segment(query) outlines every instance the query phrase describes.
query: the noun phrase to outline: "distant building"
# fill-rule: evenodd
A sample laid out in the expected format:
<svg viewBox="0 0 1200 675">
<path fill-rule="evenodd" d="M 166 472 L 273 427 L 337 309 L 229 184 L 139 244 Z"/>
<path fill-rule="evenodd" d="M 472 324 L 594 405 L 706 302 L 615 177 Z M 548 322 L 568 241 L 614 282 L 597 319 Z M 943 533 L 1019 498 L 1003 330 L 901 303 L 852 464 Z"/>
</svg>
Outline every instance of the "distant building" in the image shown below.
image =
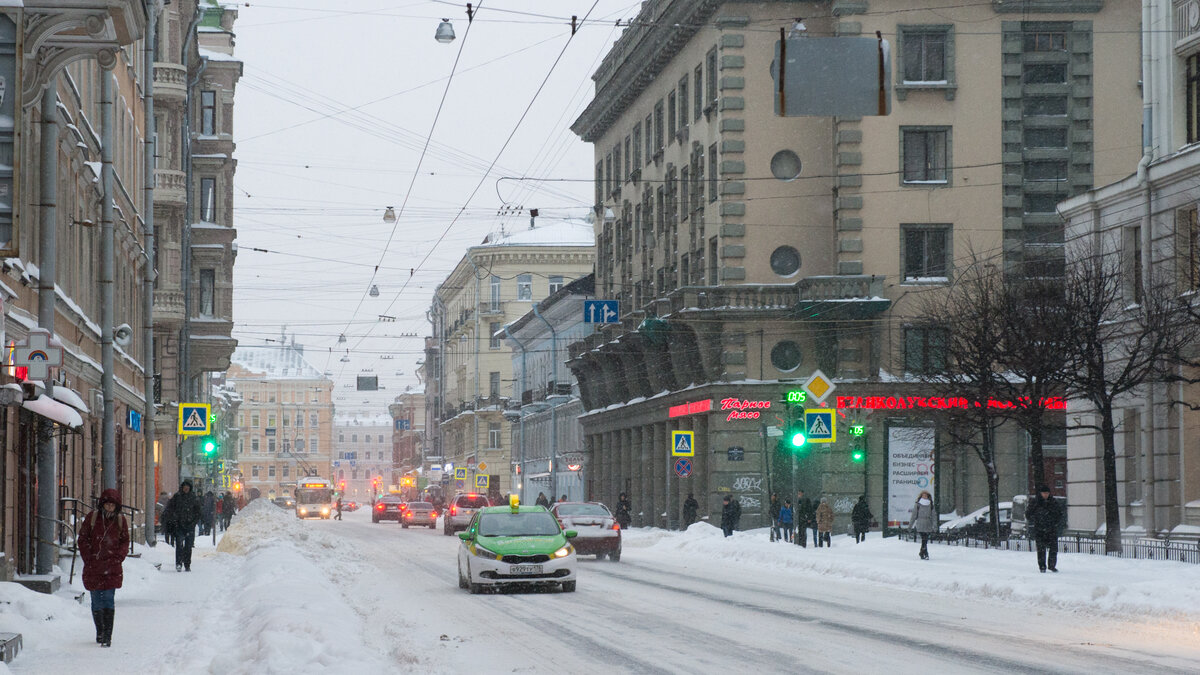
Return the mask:
<svg viewBox="0 0 1200 675">
<path fill-rule="evenodd" d="M 238 418 L 238 435 L 235 473 L 248 497 L 256 491 L 261 497 L 293 495 L 297 479 L 309 474 L 332 479 L 331 462 L 334 450 L 332 381 L 313 368 L 304 358 L 303 347 L 283 337 L 279 343 L 262 346 L 240 346 L 234 353 L 225 381 L 242 397 Z"/>
<path fill-rule="evenodd" d="M 392 423 L 391 435 L 393 451 L 394 473 L 392 483 L 399 484 L 400 475 L 419 470 L 423 472 L 429 468 L 431 462 L 441 467 L 441 459 L 427 455 L 425 428 L 426 423 L 425 404 L 425 393 L 422 389 L 408 390 L 396 398 L 388 408 Z"/>
<path fill-rule="evenodd" d="M 334 426 L 335 438 L 334 453 L 331 459 L 333 481 L 345 498 L 358 501 L 371 500 L 376 494 L 386 494 L 392 485 L 399 484 L 393 480 L 392 419 L 386 415 L 381 414 L 373 416 L 341 415 L 335 417 Z"/>
</svg>

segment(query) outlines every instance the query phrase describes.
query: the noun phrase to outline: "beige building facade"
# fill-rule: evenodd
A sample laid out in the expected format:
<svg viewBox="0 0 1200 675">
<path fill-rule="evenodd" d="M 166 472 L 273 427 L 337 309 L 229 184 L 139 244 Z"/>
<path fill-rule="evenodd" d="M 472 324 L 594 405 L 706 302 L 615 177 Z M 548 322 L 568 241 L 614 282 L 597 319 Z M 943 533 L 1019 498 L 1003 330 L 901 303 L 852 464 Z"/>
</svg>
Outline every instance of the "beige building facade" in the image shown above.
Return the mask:
<svg viewBox="0 0 1200 675">
<path fill-rule="evenodd" d="M 987 501 L 980 463 L 964 448 L 951 448 L 936 430 L 933 412 L 905 402 L 924 391 L 915 374 L 938 366 L 937 330 L 920 322 L 920 297 L 939 290 L 972 255 L 994 259 L 1009 274 L 1042 276 L 1062 273 L 1063 232 L 1053 207 L 1063 198 L 1133 171 L 1139 157 L 1130 133 L 1140 124 L 1141 101 L 1136 92 L 1139 13 L 1135 3 L 1089 2 L 989 3 L 931 10 L 919 1 L 723 2 L 647 2 L 595 72 L 596 95 L 572 129 L 595 147 L 596 211 L 613 217 L 596 221 L 596 297 L 621 300 L 621 322 L 571 346 L 570 359 L 586 410 L 583 426 L 594 475 L 591 497 L 614 503 L 618 492 L 630 492 L 644 524 L 674 524 L 686 492 L 695 492 L 702 514 L 717 514 L 725 493 L 742 499 L 745 527 L 759 524 L 768 491 L 805 490 L 831 498 L 840 519 L 847 521 L 853 501 L 866 492 L 873 511 L 896 522 L 918 482 L 935 489 L 942 512 L 973 510 Z M 885 117 L 777 117 L 771 66 L 780 29 L 790 30 L 795 16 L 805 16 L 808 37 L 884 35 L 892 47 L 892 112 Z M 790 469 L 769 471 L 763 427 L 787 425 L 783 399 L 819 369 L 838 387 L 824 404 L 837 410 L 838 425 L 864 427 L 864 436 L 811 445 Z M 1015 429 L 998 434 L 1002 499 L 1028 490 L 1027 438 Z M 678 471 L 668 452 L 675 431 L 693 431 L 697 453 L 688 471 Z M 922 455 L 919 479 L 903 479 L 896 456 L 902 448 Z M 1065 441 L 1057 438 L 1048 454 L 1065 465 Z M 852 446 L 861 443 L 868 449 L 863 462 L 852 460 Z"/>
<path fill-rule="evenodd" d="M 335 417 L 334 430 L 336 439 L 331 460 L 333 481 L 345 499 L 363 502 L 372 500 L 377 494 L 387 494 L 390 485 L 397 484 L 393 479 L 392 421 L 390 417 L 381 414 L 373 416 L 349 415 Z"/>
</svg>

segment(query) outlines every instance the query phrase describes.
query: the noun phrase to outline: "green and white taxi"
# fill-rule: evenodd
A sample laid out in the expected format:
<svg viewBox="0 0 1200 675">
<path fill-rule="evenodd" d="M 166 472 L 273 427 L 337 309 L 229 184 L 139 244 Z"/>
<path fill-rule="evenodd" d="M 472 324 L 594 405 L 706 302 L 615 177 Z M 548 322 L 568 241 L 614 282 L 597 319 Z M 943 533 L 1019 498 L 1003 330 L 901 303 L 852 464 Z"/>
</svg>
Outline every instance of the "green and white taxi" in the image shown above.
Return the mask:
<svg viewBox="0 0 1200 675">
<path fill-rule="evenodd" d="M 570 541 L 577 533 L 573 530 L 563 530 L 558 520 L 543 506 L 523 506 L 518 503 L 517 496 L 512 495 L 509 505 L 482 508 L 475 514 L 466 530 L 458 535 L 462 541 L 458 554 L 458 585 L 476 595 L 486 589 L 509 585 L 559 585 L 564 593 L 576 590 L 575 551 Z"/>
</svg>

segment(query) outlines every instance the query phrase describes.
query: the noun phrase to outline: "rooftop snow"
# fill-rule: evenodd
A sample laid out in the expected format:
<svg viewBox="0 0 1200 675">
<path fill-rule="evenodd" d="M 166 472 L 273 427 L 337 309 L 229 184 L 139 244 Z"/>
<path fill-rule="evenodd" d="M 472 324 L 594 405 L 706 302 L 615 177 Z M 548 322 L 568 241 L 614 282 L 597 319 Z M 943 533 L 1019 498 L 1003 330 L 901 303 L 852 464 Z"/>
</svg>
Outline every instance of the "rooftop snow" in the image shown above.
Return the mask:
<svg viewBox="0 0 1200 675">
<path fill-rule="evenodd" d="M 315 380 L 324 379 L 320 372 L 311 366 L 303 357 L 303 347 L 293 344 L 275 344 L 255 346 L 239 345 L 231 357 L 231 361 L 251 371 L 263 374 L 272 379 L 310 379 Z"/>
</svg>

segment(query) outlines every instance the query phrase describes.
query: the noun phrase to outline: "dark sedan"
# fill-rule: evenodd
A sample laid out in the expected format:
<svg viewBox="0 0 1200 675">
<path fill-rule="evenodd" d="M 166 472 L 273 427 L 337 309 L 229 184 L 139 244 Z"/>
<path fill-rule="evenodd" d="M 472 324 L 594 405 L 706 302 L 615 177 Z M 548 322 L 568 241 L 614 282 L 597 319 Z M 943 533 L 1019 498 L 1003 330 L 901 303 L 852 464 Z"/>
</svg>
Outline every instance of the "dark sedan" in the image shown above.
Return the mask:
<svg viewBox="0 0 1200 675">
<path fill-rule="evenodd" d="M 401 522 L 403 514 L 406 505 L 400 497 L 390 496 L 385 496 L 378 499 L 375 503 L 372 513 L 372 522 L 377 523 L 383 520 L 390 520 Z"/>
<path fill-rule="evenodd" d="M 575 530 L 578 534 L 571 542 L 577 553 L 582 555 L 593 554 L 599 559 L 607 555 L 611 561 L 620 561 L 622 545 L 621 529 L 615 518 L 604 504 L 597 502 L 559 502 L 552 505 L 550 510 L 558 519 L 563 529 Z"/>
</svg>

